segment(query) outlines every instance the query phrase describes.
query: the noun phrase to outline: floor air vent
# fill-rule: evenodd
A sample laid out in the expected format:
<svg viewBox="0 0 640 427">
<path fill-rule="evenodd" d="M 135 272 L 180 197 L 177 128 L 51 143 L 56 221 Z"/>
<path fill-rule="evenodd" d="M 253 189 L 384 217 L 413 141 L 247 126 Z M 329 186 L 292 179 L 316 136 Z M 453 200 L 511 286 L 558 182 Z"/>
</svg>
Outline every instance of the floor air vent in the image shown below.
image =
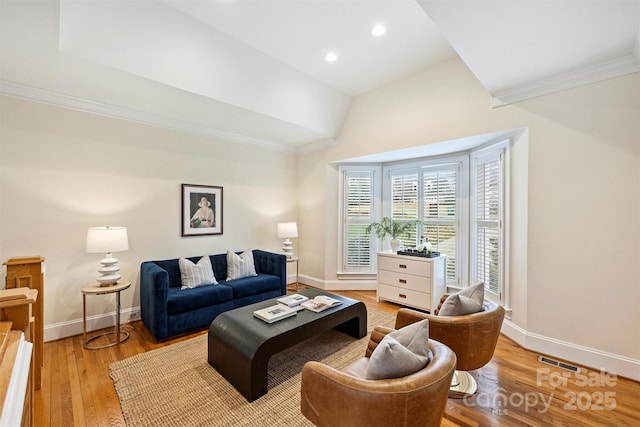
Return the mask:
<svg viewBox="0 0 640 427">
<path fill-rule="evenodd" d="M 575 373 L 579 373 L 581 370 L 579 367 L 575 366 L 565 363 L 543 356 L 539 356 L 538 361 L 554 366 L 562 368 L 570 371 Z"/>
</svg>

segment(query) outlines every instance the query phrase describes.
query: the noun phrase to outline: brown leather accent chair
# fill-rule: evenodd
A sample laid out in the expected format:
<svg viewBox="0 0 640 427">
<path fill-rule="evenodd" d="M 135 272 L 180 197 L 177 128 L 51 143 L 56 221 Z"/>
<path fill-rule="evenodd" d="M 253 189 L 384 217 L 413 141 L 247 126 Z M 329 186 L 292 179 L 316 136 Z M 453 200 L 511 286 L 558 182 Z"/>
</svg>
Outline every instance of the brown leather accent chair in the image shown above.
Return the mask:
<svg viewBox="0 0 640 427">
<path fill-rule="evenodd" d="M 415 373 L 401 378 L 377 380 L 364 380 L 369 357 L 383 337 L 394 329 L 378 326 L 372 331 L 365 356 L 356 361 L 344 370 L 340 371 L 318 362 L 307 362 L 302 370 L 301 397 L 301 410 L 304 416 L 317 426 L 337 427 L 360 426 L 440 426 L 448 396 L 448 392 L 456 364 L 455 354 L 446 346 L 439 342 L 429 339 L 429 348 L 432 353 L 432 359 L 426 367 Z"/>
<path fill-rule="evenodd" d="M 505 313 L 504 308 L 498 304 L 487 300 L 483 301 L 483 311 L 476 313 L 459 316 L 438 316 L 439 309 L 449 294 L 444 294 L 437 308 L 432 315 L 405 308 L 398 310 L 395 327 L 398 329 L 422 319 L 429 319 L 429 337 L 446 345 L 454 351 L 457 357 L 456 375 L 463 387 L 456 387 L 453 383 L 450 397 L 462 397 L 476 392 L 477 386 L 475 379 L 465 371 L 478 369 L 488 363 L 493 356 L 499 336 Z"/>
</svg>

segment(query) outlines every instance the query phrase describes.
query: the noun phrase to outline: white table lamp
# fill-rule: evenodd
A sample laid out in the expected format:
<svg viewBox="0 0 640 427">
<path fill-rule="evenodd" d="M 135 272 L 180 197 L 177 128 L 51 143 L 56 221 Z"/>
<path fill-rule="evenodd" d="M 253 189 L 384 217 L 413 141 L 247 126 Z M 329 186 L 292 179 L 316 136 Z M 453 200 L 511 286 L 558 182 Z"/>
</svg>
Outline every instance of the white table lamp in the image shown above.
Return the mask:
<svg viewBox="0 0 640 427">
<path fill-rule="evenodd" d="M 93 227 L 88 229 L 86 241 L 86 252 L 91 253 L 106 253 L 106 257 L 100 261 L 102 267 L 97 271 L 102 275 L 96 279 L 103 286 L 109 286 L 114 284 L 122 277 L 118 273 L 120 269 L 117 264 L 118 260 L 112 256 L 112 252 L 119 252 L 129 250 L 127 231 L 126 227 Z"/>
<path fill-rule="evenodd" d="M 285 239 L 282 249 L 285 255 L 290 258 L 293 256 L 293 244 L 290 239 L 291 238 L 298 237 L 297 222 L 287 222 L 285 223 L 278 223 L 277 233 L 279 238 Z"/>
</svg>

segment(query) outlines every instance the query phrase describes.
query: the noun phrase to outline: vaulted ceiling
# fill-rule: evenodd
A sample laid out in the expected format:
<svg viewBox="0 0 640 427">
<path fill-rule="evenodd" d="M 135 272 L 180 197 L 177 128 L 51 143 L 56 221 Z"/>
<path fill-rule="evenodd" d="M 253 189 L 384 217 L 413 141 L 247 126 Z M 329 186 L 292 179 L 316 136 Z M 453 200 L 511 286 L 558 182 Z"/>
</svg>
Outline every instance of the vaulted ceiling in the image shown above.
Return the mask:
<svg viewBox="0 0 640 427">
<path fill-rule="evenodd" d="M 46 0 L 38 1 L 0 0 L 0 93 L 240 142 L 296 152 L 311 150 L 334 143 L 353 97 L 459 56 L 485 87 L 497 106 L 640 70 L 640 0 L 365 0 L 121 0 Z M 387 31 L 379 37 L 371 34 L 374 25 L 383 25 Z M 333 51 L 337 60 L 328 63 L 324 56 Z"/>
</svg>

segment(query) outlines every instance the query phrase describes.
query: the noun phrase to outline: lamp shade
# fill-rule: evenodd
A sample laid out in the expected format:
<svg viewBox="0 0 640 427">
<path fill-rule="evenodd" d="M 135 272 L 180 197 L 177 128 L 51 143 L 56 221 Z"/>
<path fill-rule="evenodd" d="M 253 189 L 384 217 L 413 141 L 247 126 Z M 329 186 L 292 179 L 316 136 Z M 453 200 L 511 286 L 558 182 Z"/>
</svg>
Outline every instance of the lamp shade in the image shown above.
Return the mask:
<svg viewBox="0 0 640 427">
<path fill-rule="evenodd" d="M 127 231 L 126 227 L 93 227 L 88 229 L 86 241 L 86 252 L 91 253 L 109 253 L 125 251 L 129 249 Z"/>
<path fill-rule="evenodd" d="M 279 238 L 293 238 L 298 237 L 297 222 L 287 222 L 285 223 L 278 223 L 277 232 Z"/>
</svg>

